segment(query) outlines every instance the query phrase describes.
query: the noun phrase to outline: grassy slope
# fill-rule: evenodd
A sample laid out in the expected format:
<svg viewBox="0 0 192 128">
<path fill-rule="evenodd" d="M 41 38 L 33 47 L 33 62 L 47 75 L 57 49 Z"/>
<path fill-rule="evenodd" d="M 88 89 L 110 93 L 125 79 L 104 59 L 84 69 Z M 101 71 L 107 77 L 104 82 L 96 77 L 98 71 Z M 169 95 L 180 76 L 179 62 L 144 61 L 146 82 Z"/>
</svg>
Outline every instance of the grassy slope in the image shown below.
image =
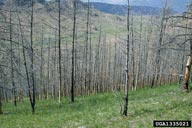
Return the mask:
<svg viewBox="0 0 192 128">
<path fill-rule="evenodd" d="M 91 128 L 102 127 L 125 128 L 129 127 L 144 128 L 148 128 L 152 127 L 152 121 L 156 119 L 188 120 L 192 120 L 192 93 L 185 93 L 181 92 L 178 86 L 174 85 L 171 86 L 164 86 L 158 87 L 154 89 L 147 89 L 139 90 L 135 92 L 130 92 L 129 113 L 129 117 L 124 117 L 120 115 L 119 111 L 120 109 L 119 104 L 122 94 L 118 93 L 100 94 L 96 96 L 82 97 L 76 98 L 76 102 L 72 105 L 66 98 L 61 107 L 58 105 L 57 101 L 45 100 L 46 101 L 37 102 L 36 113 L 35 115 L 31 115 L 30 111 L 29 102 L 19 103 L 17 109 L 14 108 L 12 104 L 4 104 L 3 111 L 9 114 L 0 115 L 0 128 L 64 128 L 79 128 L 83 128 L 87 127 Z"/>
</svg>

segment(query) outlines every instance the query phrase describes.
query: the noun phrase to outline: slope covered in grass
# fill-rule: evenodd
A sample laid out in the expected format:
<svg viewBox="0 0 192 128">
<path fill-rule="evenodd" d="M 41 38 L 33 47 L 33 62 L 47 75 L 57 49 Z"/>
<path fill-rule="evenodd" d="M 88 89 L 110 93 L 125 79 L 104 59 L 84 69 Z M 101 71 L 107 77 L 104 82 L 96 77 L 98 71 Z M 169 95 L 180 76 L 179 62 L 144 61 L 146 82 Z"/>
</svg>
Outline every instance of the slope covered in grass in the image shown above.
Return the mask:
<svg viewBox="0 0 192 128">
<path fill-rule="evenodd" d="M 5 114 L 0 116 L 0 128 L 65 128 L 101 128 L 106 127 L 111 128 L 126 128 L 130 127 L 143 128 L 153 128 L 153 120 L 159 119 L 160 120 L 192 120 L 192 92 L 188 93 L 185 93 L 180 90 L 179 86 L 175 85 L 167 85 L 165 86 L 157 87 L 153 89 L 148 88 L 139 90 L 138 91 L 130 92 L 129 103 L 129 117 L 125 117 L 120 115 L 120 106 L 122 99 L 123 94 L 118 92 L 114 93 L 110 93 L 100 94 L 94 96 L 84 97 L 80 97 L 76 98 L 76 102 L 72 103 L 67 99 L 63 99 L 63 103 L 60 107 L 56 100 L 51 100 L 37 101 L 36 114 L 34 115 L 31 114 L 30 106 L 27 100 L 23 103 L 19 103 L 17 108 L 13 107 L 12 103 L 3 104 L 3 110 Z"/>
</svg>

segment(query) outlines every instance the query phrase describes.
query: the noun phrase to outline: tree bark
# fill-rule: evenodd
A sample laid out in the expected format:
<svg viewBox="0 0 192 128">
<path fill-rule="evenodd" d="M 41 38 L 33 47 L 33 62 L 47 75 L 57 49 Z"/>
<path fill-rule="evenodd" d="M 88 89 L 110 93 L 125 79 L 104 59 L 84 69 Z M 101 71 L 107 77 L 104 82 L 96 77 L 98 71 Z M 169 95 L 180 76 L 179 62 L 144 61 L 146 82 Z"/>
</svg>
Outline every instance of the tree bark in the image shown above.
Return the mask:
<svg viewBox="0 0 192 128">
<path fill-rule="evenodd" d="M 132 53 L 132 91 L 135 87 L 136 90 L 135 79 L 135 56 L 134 43 L 134 37 L 133 24 L 133 16 L 131 19 L 131 37 L 132 41 L 131 39 L 132 47 L 131 49 Z"/>
<path fill-rule="evenodd" d="M 46 92 L 45 85 L 43 81 L 44 81 L 43 74 L 43 49 L 44 39 L 44 35 L 43 26 L 42 28 L 42 34 L 41 39 L 42 37 L 41 42 L 41 59 L 40 72 L 40 86 L 43 86 L 43 97 L 46 98 Z"/>
<path fill-rule="evenodd" d="M 10 42 L 10 46 L 11 58 L 11 77 L 12 85 L 13 89 L 12 89 L 14 97 L 14 101 L 13 99 L 15 108 L 17 105 L 16 90 L 15 82 L 14 75 L 13 59 L 14 58 L 13 53 L 13 48 L 12 33 L 12 16 L 11 12 L 12 14 L 11 10 L 12 4 L 10 0 L 10 11 L 9 14 L 10 12 L 9 23 L 10 21 L 9 25 L 10 33 L 10 38 L 9 36 L 10 40 L 9 38 Z"/>
<path fill-rule="evenodd" d="M 27 64 L 26 56 L 24 42 L 24 36 L 21 24 L 21 21 L 17 10 L 17 13 L 19 24 L 20 33 L 22 45 L 22 50 L 23 54 L 24 64 L 26 75 L 28 88 L 28 92 L 30 103 L 32 102 L 32 97 L 30 89 L 31 88 L 29 74 L 29 70 Z"/>
<path fill-rule="evenodd" d="M 58 3 L 59 12 L 59 16 L 57 17 L 59 17 L 58 24 L 58 28 L 59 26 L 58 30 L 59 32 L 58 31 L 58 36 L 59 50 L 59 103 L 61 103 L 61 95 L 62 89 L 61 91 L 62 85 L 62 75 L 61 60 L 61 1 L 59 0 Z"/>
<path fill-rule="evenodd" d="M 183 80 L 182 86 L 183 90 L 188 91 L 189 89 L 189 83 L 190 73 L 192 61 L 192 56 L 190 55 L 189 54 L 186 66 L 186 69 L 184 77 L 184 82 Z"/>
<path fill-rule="evenodd" d="M 124 106 L 123 115 L 128 116 L 128 102 L 129 88 L 129 74 L 128 76 L 129 68 L 129 35 L 130 37 L 129 33 L 130 35 L 129 28 L 130 30 L 129 26 L 129 22 L 130 10 L 130 5 L 129 0 L 127 0 L 128 4 L 127 19 L 127 49 L 126 62 L 127 60 L 126 64 L 127 62 L 126 66 L 127 70 L 126 71 L 126 92 L 124 100 Z"/>
<path fill-rule="evenodd" d="M 160 84 L 161 76 L 161 49 L 164 37 L 165 29 L 166 29 L 166 25 L 167 21 L 166 22 L 167 18 L 166 20 L 165 17 L 167 13 L 167 0 L 165 1 L 165 5 L 163 9 L 163 13 L 161 21 L 160 31 L 159 40 L 157 46 L 157 50 L 158 48 L 156 55 L 156 83 L 159 84 Z"/>
<path fill-rule="evenodd" d="M 49 94 L 50 82 L 50 48 L 51 38 L 49 35 L 48 49 L 48 61 L 47 66 L 48 64 L 47 68 L 48 66 L 47 71 L 48 69 L 47 74 L 47 94 L 46 98 L 48 99 L 49 98 Z"/>
<path fill-rule="evenodd" d="M 32 8 L 31 13 L 31 26 L 30 24 L 31 29 L 30 33 L 31 45 L 31 49 L 30 47 L 31 53 L 31 72 L 32 86 L 32 91 L 31 89 L 32 93 L 32 98 L 31 102 L 32 112 L 34 115 L 35 111 L 35 85 L 34 70 L 34 56 L 33 41 L 33 27 L 34 13 L 34 0 L 31 0 L 31 10 Z"/>
<path fill-rule="evenodd" d="M 77 5 L 77 1 L 75 0 L 73 2 L 74 13 L 73 18 L 73 33 L 72 48 L 72 77 L 71 81 L 72 79 L 71 92 L 71 102 L 74 102 L 74 92 L 75 78 L 75 71 L 74 73 L 75 66 L 75 62 L 74 64 L 75 60 L 74 62 L 75 58 L 75 44 L 76 30 L 76 15 Z"/>
</svg>

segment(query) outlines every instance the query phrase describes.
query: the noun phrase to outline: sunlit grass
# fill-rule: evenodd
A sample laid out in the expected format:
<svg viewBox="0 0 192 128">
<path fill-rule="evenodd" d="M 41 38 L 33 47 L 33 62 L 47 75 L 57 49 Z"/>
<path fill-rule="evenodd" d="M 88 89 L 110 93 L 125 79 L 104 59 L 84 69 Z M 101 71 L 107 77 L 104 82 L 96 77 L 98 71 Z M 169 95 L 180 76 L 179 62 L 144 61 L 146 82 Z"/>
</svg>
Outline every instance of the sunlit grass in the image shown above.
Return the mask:
<svg viewBox="0 0 192 128">
<path fill-rule="evenodd" d="M 116 92 L 112 93 L 99 94 L 94 96 L 81 97 L 77 97 L 75 103 L 70 102 L 69 98 L 63 99 L 61 105 L 58 104 L 57 100 L 49 100 L 37 101 L 36 110 L 36 114 L 32 115 L 29 102 L 27 100 L 22 103 L 18 103 L 18 107 L 16 109 L 12 103 L 4 103 L 3 106 L 4 115 L 0 115 L 0 128 L 79 128 L 101 128 L 105 127 L 112 128 L 125 128 L 134 127 L 138 128 L 140 127 L 153 128 L 153 120 L 192 120 L 192 93 L 185 93 L 181 91 L 179 86 L 175 85 L 167 85 L 150 89 L 152 88 L 148 88 L 137 90 L 139 91 L 130 92 L 129 101 L 129 116 L 125 117 L 120 114 L 120 104 L 123 97 L 123 93 Z"/>
</svg>

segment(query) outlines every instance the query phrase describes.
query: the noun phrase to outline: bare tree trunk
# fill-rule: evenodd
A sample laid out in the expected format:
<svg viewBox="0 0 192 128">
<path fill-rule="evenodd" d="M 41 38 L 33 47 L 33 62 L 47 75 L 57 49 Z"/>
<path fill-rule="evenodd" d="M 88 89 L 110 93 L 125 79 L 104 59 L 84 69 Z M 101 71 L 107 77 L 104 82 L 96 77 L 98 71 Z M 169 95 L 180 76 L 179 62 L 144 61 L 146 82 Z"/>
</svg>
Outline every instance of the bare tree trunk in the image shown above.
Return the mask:
<svg viewBox="0 0 192 128">
<path fill-rule="evenodd" d="M 108 58 L 108 73 L 106 72 L 107 77 L 108 75 L 107 79 L 108 83 L 106 86 L 107 86 L 107 91 L 111 90 L 113 86 L 112 84 L 111 77 L 111 60 L 112 54 L 111 56 L 112 52 L 111 43 L 112 45 L 111 41 L 109 45 L 109 49 L 108 52 L 109 50 L 108 55 L 109 53 Z"/>
<path fill-rule="evenodd" d="M 160 85 L 160 81 L 161 77 L 160 79 L 161 73 L 161 48 L 164 36 L 165 28 L 166 30 L 166 25 L 165 20 L 167 19 L 165 19 L 167 8 L 167 0 L 165 1 L 165 5 L 163 9 L 163 15 L 161 21 L 160 31 L 159 40 L 157 46 L 158 51 L 157 49 L 156 64 L 156 83 L 159 83 Z"/>
<path fill-rule="evenodd" d="M 67 58 L 65 59 L 69 60 L 70 56 L 69 58 L 70 53 L 68 49 L 68 43 L 66 41 L 65 45 L 66 43 L 66 50 Z M 69 94 L 68 95 L 69 91 L 69 87 L 67 86 L 66 85 L 66 89 L 65 93 L 66 91 L 65 95 L 68 96 Z M 71 80 L 66 79 L 66 84 L 69 85 L 71 83 L 69 81 Z M 71 65 L 70 61 L 67 61 L 67 67 L 71 67 L 68 65 Z M 68 68 L 67 70 L 67 74 L 69 74 L 68 72 Z M 66 76 L 69 77 L 68 75 Z"/>
<path fill-rule="evenodd" d="M 33 24 L 34 12 L 33 8 L 34 10 L 34 2 L 35 1 L 31 0 L 31 10 L 32 8 L 31 17 L 31 27 L 30 25 L 31 29 L 30 33 L 31 45 L 31 49 L 30 47 L 31 53 L 31 70 L 32 74 L 31 72 L 32 84 L 32 102 L 31 100 L 32 112 L 34 115 L 35 111 L 35 85 L 34 70 L 34 56 L 33 41 Z"/>
<path fill-rule="evenodd" d="M 119 54 L 118 60 L 118 64 L 117 64 L 119 68 L 118 69 L 117 82 L 117 90 L 120 91 L 121 91 L 122 88 L 121 87 L 122 84 L 124 84 L 123 81 L 124 81 L 122 72 L 123 64 L 122 59 L 123 61 L 123 56 L 121 50 L 120 41 L 119 44 L 119 51 L 118 51 L 120 55 Z"/>
<path fill-rule="evenodd" d="M 50 82 L 50 38 L 49 36 L 48 49 L 48 63 L 47 64 L 48 66 L 47 71 L 48 69 L 47 74 L 47 94 L 46 98 L 49 98 L 49 94 Z"/>
<path fill-rule="evenodd" d="M 91 34 L 90 34 L 89 41 L 90 39 L 89 51 L 90 49 L 89 58 L 89 88 L 91 88 L 92 78 L 92 38 Z M 90 27 L 90 33 L 91 33 L 92 29 L 91 31 L 91 25 Z"/>
<path fill-rule="evenodd" d="M 114 57 L 113 68 L 113 83 L 112 90 L 116 90 L 116 72 L 117 58 L 117 34 L 115 37 L 115 50 L 114 53 L 115 51 L 114 55 L 115 53 Z"/>
<path fill-rule="evenodd" d="M 99 37 L 97 49 L 95 57 L 95 64 L 94 68 L 95 76 L 95 93 L 98 93 L 99 89 L 98 87 L 100 83 L 99 82 L 99 74 L 100 72 L 99 67 L 100 61 L 99 60 L 100 52 L 101 38 L 101 25 L 100 28 Z"/>
<path fill-rule="evenodd" d="M 76 15 L 77 5 L 77 1 L 75 0 L 73 2 L 74 15 L 72 16 L 74 16 L 73 19 L 73 33 L 72 48 L 72 79 L 71 77 L 72 82 L 71 85 L 72 83 L 71 88 L 71 102 L 74 102 L 74 93 L 75 79 L 74 80 L 75 76 L 73 75 L 75 75 L 74 71 L 75 67 L 74 63 L 75 57 L 74 59 L 75 55 L 75 44 L 76 30 Z"/>
<path fill-rule="evenodd" d="M 132 44 L 132 49 L 131 47 L 132 55 L 132 89 L 134 89 L 135 88 L 136 90 L 135 77 L 135 57 L 134 44 L 134 37 L 133 24 L 133 16 L 131 19 L 131 36 L 132 42 L 131 40 Z"/>
<path fill-rule="evenodd" d="M 87 74 L 87 69 L 88 65 L 87 67 L 88 63 L 88 48 L 89 34 L 89 13 L 90 9 L 89 0 L 88 1 L 88 7 L 87 16 L 86 31 L 86 40 L 85 53 L 86 51 L 85 56 L 85 83 L 84 81 L 85 86 L 85 90 L 86 92 L 84 93 L 88 93 L 87 82 L 87 76 L 88 72 Z"/>
<path fill-rule="evenodd" d="M 12 11 L 11 13 L 12 2 L 10 0 L 10 10 L 9 14 L 10 12 L 9 23 L 10 37 L 9 36 L 10 40 L 9 38 L 10 42 L 10 49 L 11 57 L 10 55 L 11 59 L 11 77 L 12 85 L 13 89 L 12 89 L 14 97 L 14 101 L 13 99 L 14 102 L 14 105 L 17 106 L 16 92 L 16 88 L 14 78 L 14 73 L 13 60 L 13 56 L 14 58 L 13 53 L 13 48 L 12 33 L 12 13 L 11 15 Z"/>
<path fill-rule="evenodd" d="M 59 31 L 58 34 L 59 32 L 58 36 L 59 50 L 59 103 L 61 103 L 61 95 L 62 89 L 61 91 L 62 85 L 62 75 L 61 60 L 61 1 L 59 0 L 58 3 L 59 12 L 59 16 L 57 17 L 59 17 L 58 24 L 58 28 L 59 26 L 58 31 Z"/>
<path fill-rule="evenodd" d="M 185 43 L 183 46 L 182 60 L 181 69 L 181 73 L 183 73 L 184 67 L 185 53 Z M 182 76 L 180 76 L 179 80 L 179 84 L 180 84 L 182 80 Z M 186 29 L 185 34 L 187 34 L 187 31 L 189 30 Z M 187 38 L 187 36 L 185 36 L 185 41 Z M 186 25 L 186 28 L 188 27 L 187 23 Z"/>
<path fill-rule="evenodd" d="M 189 54 L 186 66 L 186 72 L 185 70 L 184 80 L 182 84 L 182 88 L 187 91 L 189 90 L 189 83 L 190 73 L 192 61 L 192 56 L 190 55 Z"/>
<path fill-rule="evenodd" d="M 55 94 L 57 82 L 57 65 L 56 67 L 57 61 L 57 40 L 56 42 L 57 38 L 56 40 L 57 35 L 55 33 L 55 41 L 54 54 L 54 82 L 52 86 L 52 97 L 55 98 Z"/>
<path fill-rule="evenodd" d="M 30 89 L 31 88 L 29 75 L 29 71 L 27 65 L 26 55 L 25 51 L 24 40 L 23 32 L 21 24 L 21 21 L 18 13 L 18 9 L 17 11 L 18 21 L 19 21 L 20 33 L 22 45 L 22 49 L 24 61 L 24 63 L 26 75 L 28 87 L 28 92 L 30 103 L 32 102 L 32 97 Z"/>
<path fill-rule="evenodd" d="M 43 88 L 43 97 L 46 98 L 45 95 L 46 97 L 46 92 L 45 85 L 43 81 L 44 81 L 43 74 L 43 45 L 44 39 L 44 35 L 43 26 L 42 28 L 42 32 L 41 39 L 42 37 L 41 42 L 41 60 L 40 73 L 40 86 L 44 87 Z"/>
<path fill-rule="evenodd" d="M 127 17 L 127 49 L 126 62 L 127 60 L 126 64 L 127 62 L 126 66 L 127 70 L 126 68 L 126 75 L 127 73 L 126 78 L 126 92 L 125 97 L 124 101 L 125 99 L 124 103 L 125 101 L 124 106 L 123 115 L 128 116 L 128 102 L 129 88 L 129 76 L 128 74 L 129 70 L 128 72 L 129 68 L 129 46 L 130 38 L 129 40 L 130 36 L 129 38 L 130 34 L 129 36 L 130 33 L 129 28 L 130 30 L 129 25 L 129 20 L 130 16 L 129 18 L 130 14 L 130 5 L 129 0 L 127 0 L 128 4 Z"/>
</svg>

